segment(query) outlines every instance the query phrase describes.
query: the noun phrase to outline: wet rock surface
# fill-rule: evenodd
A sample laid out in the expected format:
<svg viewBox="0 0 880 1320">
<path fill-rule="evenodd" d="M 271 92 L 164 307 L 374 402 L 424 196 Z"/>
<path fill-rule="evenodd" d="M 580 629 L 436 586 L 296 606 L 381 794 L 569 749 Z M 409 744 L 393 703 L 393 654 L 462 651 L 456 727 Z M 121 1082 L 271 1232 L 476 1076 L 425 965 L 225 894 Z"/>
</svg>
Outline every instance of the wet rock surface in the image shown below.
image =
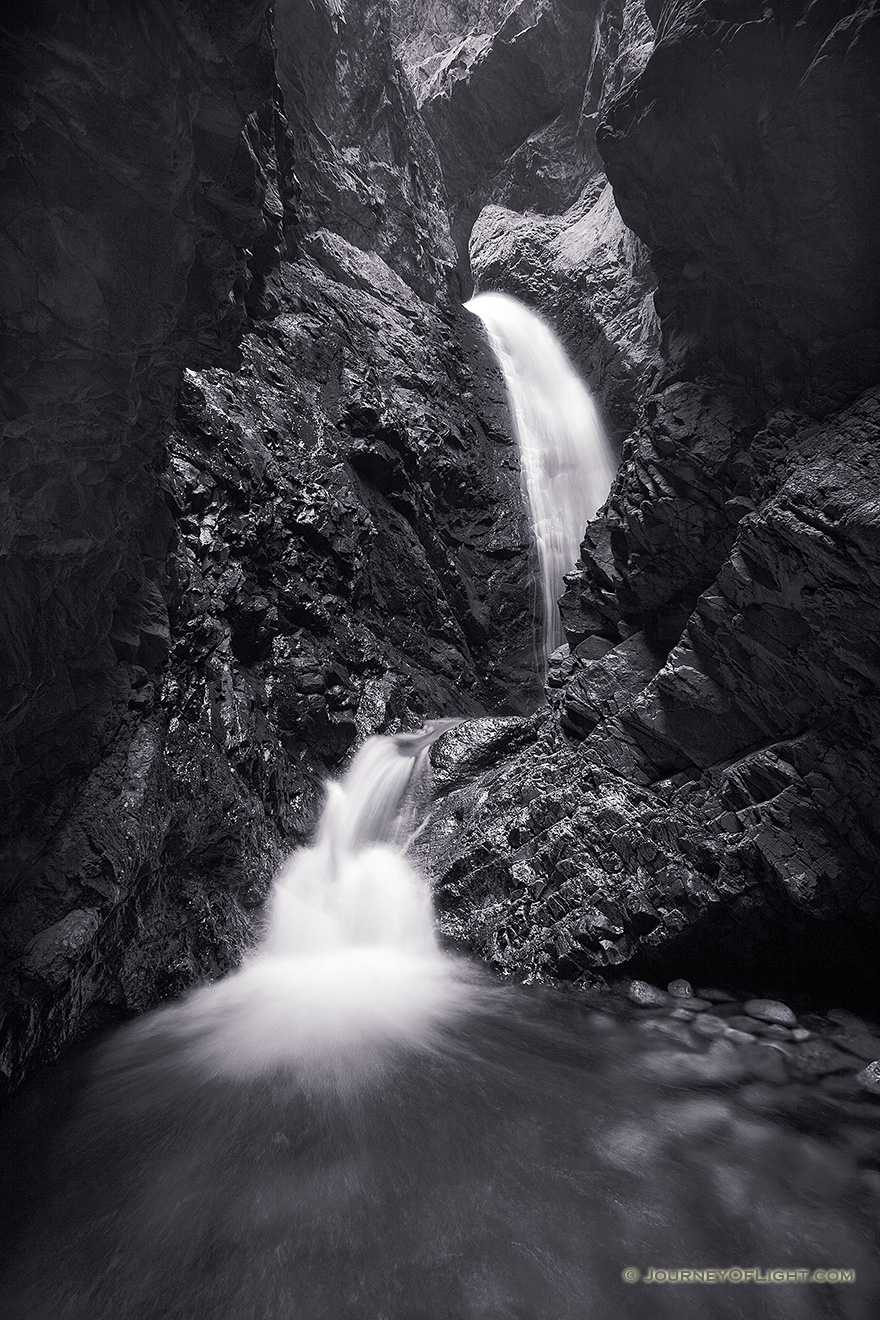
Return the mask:
<svg viewBox="0 0 880 1320">
<path fill-rule="evenodd" d="M 141 25 L 113 7 L 44 5 L 38 41 L 25 11 L 8 20 L 3 1071 L 14 1083 L 83 1027 L 135 1011 L 229 968 L 252 938 L 276 862 L 312 825 L 322 782 L 370 732 L 415 724 L 427 714 L 473 717 L 432 749 L 437 806 L 421 842 L 448 939 L 468 944 L 501 973 L 592 982 L 621 970 L 648 985 L 664 1026 L 701 1050 L 690 1078 L 761 1086 L 796 1067 L 875 1088 L 873 1029 L 841 1022 L 818 1042 L 699 986 L 724 965 L 761 994 L 777 993 L 784 969 L 819 968 L 831 981 L 869 965 L 879 921 L 877 252 L 868 189 L 876 176 L 876 7 L 410 0 L 394 6 L 247 0 L 211 14 L 185 2 L 148 7 Z M 531 676 L 530 564 L 501 382 L 456 297 L 473 271 L 538 308 L 561 333 L 601 402 L 621 447 L 621 470 L 561 602 L 568 645 L 549 671 L 545 708 Z M 765 1079 L 747 1081 L 738 1049 L 761 1045 Z M 684 970 L 697 995 L 650 990 Z"/>
<path fill-rule="evenodd" d="M 861 284 L 848 317 L 831 296 L 816 290 L 823 336 L 807 344 L 803 327 L 813 286 L 794 275 L 817 212 L 801 192 L 806 217 L 778 267 L 746 248 L 744 212 L 760 204 L 766 222 L 792 162 L 783 155 L 796 136 L 804 188 L 811 187 L 834 135 L 840 152 L 868 159 L 875 147 L 876 92 L 865 81 L 877 19 L 871 6 L 718 14 L 710 4 L 652 10 L 657 46 L 641 73 L 604 101 L 598 139 L 622 214 L 651 249 L 667 366 L 636 398 L 638 420 L 623 445 L 620 471 L 605 508 L 590 526 L 561 604 L 569 648 L 552 658 L 547 683 L 551 710 L 534 744 L 437 805 L 434 878 L 448 930 L 513 975 L 582 977 L 648 957 L 667 974 L 682 949 L 708 971 L 713 957 L 747 966 L 862 969 L 866 986 L 878 918 L 876 733 L 877 419 L 876 367 L 868 366 L 877 320 Z M 823 194 L 838 220 L 824 239 L 835 269 L 852 233 L 855 249 L 868 240 L 862 173 L 850 184 L 834 163 Z M 701 230 L 700 300 L 669 275 L 680 206 L 690 208 L 677 234 Z M 834 69 L 849 86 L 844 109 L 835 91 L 823 129 L 813 133 L 817 83 Z M 698 134 L 717 117 L 716 145 L 697 169 Z M 865 267 L 853 260 L 841 282 L 860 281 L 876 255 L 865 255 Z M 751 181 L 744 194 L 732 185 L 741 153 Z M 763 103 L 738 97 L 744 84 L 765 89 Z M 681 131 L 665 157 L 662 135 L 675 130 L 681 113 Z M 554 235 L 567 233 L 568 216 L 552 218 Z M 772 241 L 787 244 L 788 224 L 778 225 Z M 785 90 L 797 76 L 800 90 L 790 101 Z M 652 211 L 654 183 L 666 199 Z M 780 286 L 765 296 L 770 271 Z M 533 234 L 529 215 L 515 222 Z"/>
<path fill-rule="evenodd" d="M 398 37 L 427 127 L 437 143 L 463 270 L 483 290 L 499 289 L 518 297 L 550 320 L 596 395 L 615 443 L 620 444 L 635 420 L 634 402 L 660 364 L 652 296 L 656 281 L 647 249 L 621 221 L 596 146 L 596 126 L 612 96 L 634 77 L 650 52 L 653 31 L 640 0 L 604 0 L 582 5 L 542 0 L 491 6 L 477 2 L 453 6 L 424 6 L 408 0 L 396 12 Z"/>
<path fill-rule="evenodd" d="M 18 134 L 8 166 L 10 214 L 23 235 L 7 300 L 11 558 L 4 588 L 8 742 L 3 911 L 3 1075 L 13 1085 L 79 1030 L 143 1008 L 234 965 L 253 938 L 271 873 L 313 825 L 323 782 L 369 733 L 419 723 L 425 714 L 527 709 L 536 698 L 527 593 L 529 554 L 501 381 L 468 317 L 449 302 L 455 269 L 435 152 L 391 48 L 387 6 L 315 6 L 290 0 L 269 12 L 258 2 L 208 17 L 184 3 L 151 13 L 136 31 L 123 15 L 51 7 L 13 21 L 14 80 L 6 91 Z M 37 280 L 45 307 L 32 312 Z"/>
<path fill-rule="evenodd" d="M 798 1015 L 787 1004 L 764 1000 L 742 1000 L 734 993 L 699 989 L 697 995 L 682 1000 L 645 981 L 616 982 L 606 1004 L 617 1017 L 627 1017 L 626 1004 L 637 1009 L 636 1028 L 663 1047 L 641 1061 L 648 1074 L 663 1085 L 742 1088 L 737 1097 L 748 1107 L 760 1111 L 813 1112 L 814 1121 L 826 1105 L 847 1121 L 859 1117 L 872 1125 L 874 1117 L 872 1106 L 863 1104 L 864 1091 L 871 1092 L 878 1066 L 876 1060 L 861 1070 L 851 1044 L 861 1038 L 880 1044 L 867 1022 L 844 1010 L 830 1009 L 826 1014 L 805 1011 Z M 704 996 L 721 994 L 720 1002 L 710 1003 Z M 687 1011 L 674 1007 L 677 1002 L 687 1002 Z M 841 1016 L 847 1024 L 842 1034 L 838 1023 Z"/>
<path fill-rule="evenodd" d="M 577 583 L 593 614 L 579 616 L 563 687 L 550 692 L 558 711 L 534 746 L 437 808 L 435 873 L 439 898 L 461 936 L 506 969 L 525 976 L 555 970 L 578 977 L 629 960 L 638 954 L 687 944 L 691 951 L 771 962 L 773 945 L 814 919 L 829 924 L 826 964 L 847 963 L 860 930 L 877 922 L 876 788 L 869 772 L 875 692 L 873 586 L 878 574 L 875 517 L 877 396 L 871 392 L 832 422 L 805 428 L 801 442 L 776 469 L 782 479 L 777 492 L 727 532 L 736 538 L 713 584 L 700 594 L 682 636 L 663 663 L 660 629 L 675 624 L 676 597 L 656 611 L 660 561 L 631 555 L 617 588 L 594 552 L 637 465 L 625 467 L 611 498 L 606 524 L 593 525 L 584 550 L 593 580 L 607 583 L 602 597 Z M 640 614 L 655 642 L 649 650 L 641 630 L 614 644 L 609 632 L 629 629 L 600 616 L 638 595 L 653 608 Z M 669 545 L 670 588 L 699 571 L 692 558 L 695 546 L 709 547 L 705 531 L 698 540 Z M 731 516 L 705 500 L 692 504 L 701 525 Z M 628 535 L 642 537 L 637 506 L 621 520 Z M 844 941 L 835 952 L 831 929 Z"/>
</svg>

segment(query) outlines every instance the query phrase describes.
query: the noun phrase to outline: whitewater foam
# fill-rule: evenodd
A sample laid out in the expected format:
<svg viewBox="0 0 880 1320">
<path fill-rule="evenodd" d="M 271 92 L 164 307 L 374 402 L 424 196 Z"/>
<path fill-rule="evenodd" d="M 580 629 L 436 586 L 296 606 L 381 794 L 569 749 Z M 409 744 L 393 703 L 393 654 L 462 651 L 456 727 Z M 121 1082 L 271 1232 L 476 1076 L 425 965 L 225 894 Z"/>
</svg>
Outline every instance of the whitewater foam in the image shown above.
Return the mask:
<svg viewBox="0 0 880 1320">
<path fill-rule="evenodd" d="M 594 402 L 555 334 L 540 317 L 516 299 L 496 291 L 478 294 L 464 305 L 482 320 L 505 378 L 520 457 L 525 490 L 538 557 L 543 614 L 542 648 L 547 657 L 565 640 L 557 604 L 564 589 L 564 574 L 575 568 L 586 525 L 606 499 L 615 471 L 614 458 Z"/>
<path fill-rule="evenodd" d="M 135 1036 L 160 1036 L 166 1048 L 183 1047 L 189 1060 L 212 1075 L 243 1078 L 287 1070 L 305 1085 L 331 1085 L 337 1089 L 360 1084 L 382 1069 L 390 1051 L 407 1048 L 430 1049 L 438 1028 L 472 1002 L 476 977 L 438 948 L 427 884 L 405 854 L 415 826 L 419 791 L 429 744 L 455 721 L 436 721 L 418 733 L 368 739 L 341 782 L 328 784 L 326 801 L 313 844 L 294 853 L 274 883 L 263 940 L 237 971 L 138 1025 Z"/>
</svg>

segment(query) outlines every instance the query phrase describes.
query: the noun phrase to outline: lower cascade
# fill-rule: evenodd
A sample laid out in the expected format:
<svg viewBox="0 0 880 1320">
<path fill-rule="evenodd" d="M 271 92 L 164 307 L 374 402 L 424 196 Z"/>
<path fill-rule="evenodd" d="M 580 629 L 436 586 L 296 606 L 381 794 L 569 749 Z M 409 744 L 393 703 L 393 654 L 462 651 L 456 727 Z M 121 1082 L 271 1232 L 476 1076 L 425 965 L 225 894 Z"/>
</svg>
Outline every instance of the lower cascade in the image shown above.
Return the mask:
<svg viewBox="0 0 880 1320">
<path fill-rule="evenodd" d="M 426 767 L 430 746 L 453 721 L 440 721 L 416 733 L 367 740 L 340 784 L 331 784 L 313 845 L 294 855 L 275 883 L 264 939 L 238 972 L 128 1026 L 23 1091 L 7 1121 L 8 1197 L 0 1205 L 7 1263 L 0 1282 L 5 1320 L 318 1320 L 556 1320 L 701 1319 L 708 1314 L 704 1288 L 644 1286 L 680 1283 L 741 1284 L 711 1289 L 712 1317 L 861 1317 L 880 1280 L 873 1246 L 877 1174 L 864 1164 L 877 1149 L 874 1109 L 826 1090 L 810 1068 L 836 1053 L 822 1038 L 848 1019 L 791 1032 L 789 1008 L 675 981 L 666 993 L 636 980 L 622 993 L 505 986 L 436 945 L 426 882 L 405 855 L 427 805 Z"/>
<path fill-rule="evenodd" d="M 146 1020 L 143 1031 L 180 1035 L 192 1059 L 215 1075 L 255 1076 L 286 1068 L 307 1085 L 353 1086 L 381 1067 L 387 1047 L 427 1043 L 434 1023 L 454 1012 L 467 999 L 467 980 L 437 946 L 427 884 L 405 856 L 410 835 L 417 826 L 416 811 L 430 744 L 458 720 L 436 720 L 417 733 L 367 739 L 341 782 L 328 782 L 326 801 L 313 844 L 296 852 L 279 874 L 272 891 L 264 939 L 236 973 L 191 995 L 179 1008 Z"/>
<path fill-rule="evenodd" d="M 605 500 L 616 469 L 612 452 L 594 401 L 555 334 L 541 318 L 516 299 L 502 293 L 488 292 L 476 295 L 465 306 L 482 320 L 506 381 L 539 566 L 543 619 L 542 648 L 546 658 L 564 641 L 557 603 L 563 591 L 563 576 L 576 564 L 586 525 Z"/>
</svg>

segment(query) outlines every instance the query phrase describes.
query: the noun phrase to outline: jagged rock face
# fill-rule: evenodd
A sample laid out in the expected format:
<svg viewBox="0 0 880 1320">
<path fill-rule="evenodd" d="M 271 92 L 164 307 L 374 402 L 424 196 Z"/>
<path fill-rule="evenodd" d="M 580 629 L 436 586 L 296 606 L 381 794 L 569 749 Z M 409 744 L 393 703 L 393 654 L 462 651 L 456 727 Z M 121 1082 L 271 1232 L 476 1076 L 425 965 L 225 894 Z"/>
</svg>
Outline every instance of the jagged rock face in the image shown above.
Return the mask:
<svg viewBox="0 0 880 1320">
<path fill-rule="evenodd" d="M 517 976 L 590 976 L 616 969 L 728 966 L 741 976 L 777 961 L 845 977 L 858 971 L 852 951 L 879 929 L 876 728 L 877 666 L 877 398 L 873 344 L 877 318 L 863 284 L 848 314 L 820 289 L 825 271 L 794 290 L 805 237 L 813 233 L 847 288 L 874 267 L 864 241 L 863 183 L 821 173 L 819 157 L 835 134 L 852 134 L 840 151 L 866 162 L 871 148 L 877 91 L 862 74 L 873 41 L 874 9 L 775 7 L 775 14 L 692 4 L 668 6 L 658 15 L 658 52 L 608 112 L 598 136 L 624 213 L 652 248 L 667 355 L 676 359 L 644 397 L 606 508 L 589 528 L 561 607 L 572 652 L 549 673 L 552 717 L 518 729 L 528 748 L 496 743 L 501 765 L 466 787 L 455 781 L 455 732 L 437 745 L 448 787 L 434 817 L 435 880 L 447 930 Z M 783 140 L 800 154 L 805 221 L 775 226 L 776 263 L 749 244 L 763 232 L 790 164 L 781 162 Z M 705 264 L 691 275 L 715 289 L 697 326 L 688 281 L 667 280 L 680 199 L 683 236 L 692 230 Z M 817 84 L 837 66 L 829 125 L 814 137 Z M 833 176 L 825 197 L 833 222 L 826 235 L 804 190 Z M 687 73 L 711 49 L 729 56 L 724 78 Z M 766 159 L 742 126 L 752 114 Z M 813 339 L 806 330 L 806 301 L 816 296 Z M 750 193 L 734 186 L 760 160 Z M 758 228 L 743 221 L 754 205 L 766 211 Z M 554 243 L 565 237 L 566 217 L 555 220 Z"/>
<path fill-rule="evenodd" d="M 417 91 L 438 68 L 447 62 L 451 50 L 474 35 L 487 36 L 492 34 L 517 6 L 520 0 L 405 0 L 392 6 L 391 15 L 394 40 L 404 68 Z"/>
<path fill-rule="evenodd" d="M 622 463 L 604 510 L 587 530 L 580 570 L 571 575 L 561 606 L 567 635 L 574 647 L 595 633 L 617 642 L 621 635 L 643 628 L 662 645 L 677 637 L 701 590 L 710 583 L 731 547 L 741 516 L 752 508 L 750 447 L 761 415 L 746 382 L 705 378 L 663 384 L 647 399 L 641 423 L 624 444 Z"/>
<path fill-rule="evenodd" d="M 11 105 L 19 138 L 8 164 L 15 238 L 30 257 L 16 260 L 5 331 L 13 338 L 8 442 L 14 559 L 6 598 L 13 746 L 2 765 L 18 793 L 5 862 L 2 1072 L 14 1084 L 85 1025 L 144 1008 L 234 964 L 251 939 L 272 870 L 313 825 L 323 780 L 368 733 L 448 712 L 525 708 L 530 698 L 529 554 L 501 381 L 469 317 L 448 307 L 452 259 L 435 155 L 390 49 L 384 7 L 278 5 L 279 79 L 264 5 L 242 3 L 211 17 L 182 2 L 145 11 L 136 29 L 114 11 L 46 10 L 38 34 L 22 21 L 14 36 L 19 68 Z"/>
<path fill-rule="evenodd" d="M 124 7 L 86 4 L 27 6 L 7 15 L 6 141 L 3 183 L 6 281 L 2 292 L 5 378 L 3 396 L 4 577 L 2 635 L 4 835 L 0 865 L 5 903 L 26 896 L 34 919 L 29 932 L 64 923 L 30 951 L 62 983 L 74 958 L 89 945 L 106 913 L 70 875 L 61 837 L 83 778 L 115 744 L 141 756 L 132 741 L 151 676 L 167 658 L 170 639 L 162 582 L 173 527 L 156 478 L 164 426 L 173 412 L 181 362 L 230 353 L 244 320 L 248 244 L 272 246 L 264 173 L 243 127 L 272 91 L 272 50 L 265 3 L 251 0 L 211 13 L 179 3 Z M 126 796 L 142 791 L 124 777 L 125 752 L 108 771 L 122 815 L 104 820 L 102 801 L 91 824 L 94 868 L 96 891 L 117 894 L 113 857 L 128 850 L 127 836 L 151 829 Z M 13 917 L 3 931 L 13 951 L 20 951 L 22 930 Z"/>
<path fill-rule="evenodd" d="M 659 281 L 657 300 L 666 351 L 673 359 L 722 353 L 726 361 L 785 390 L 833 341 L 848 338 L 842 361 L 856 353 L 874 360 L 880 296 L 880 257 L 876 241 L 876 178 L 880 167 L 876 89 L 880 28 L 876 7 L 853 0 L 832 4 L 798 2 L 722 4 L 709 0 L 689 0 L 660 9 L 655 48 L 642 74 L 609 109 L 598 142 L 623 220 L 650 246 Z"/>
<path fill-rule="evenodd" d="M 297 166 L 289 224 L 298 233 L 325 226 L 360 248 L 378 253 L 421 297 L 431 301 L 459 292 L 455 252 L 450 235 L 436 152 L 416 109 L 413 92 L 392 50 L 388 4 L 380 0 L 280 0 L 274 13 L 279 83 L 289 111 L 289 141 Z"/>
<path fill-rule="evenodd" d="M 178 516 L 179 541 L 173 558 L 175 646 L 166 698 L 176 728 L 210 749 L 219 710 L 226 757 L 243 766 L 249 789 L 290 839 L 300 838 L 313 819 L 318 785 L 367 735 L 459 710 L 523 709 L 536 697 L 531 669 L 531 624 L 523 608 L 521 575 L 526 558 L 526 530 L 519 506 L 519 473 L 506 429 L 500 387 L 467 316 L 440 318 L 373 254 L 365 254 L 324 230 L 308 239 L 308 256 L 282 266 L 272 285 L 282 313 L 244 339 L 242 367 L 187 373 L 171 447 L 170 490 Z M 475 362 L 495 386 L 495 395 L 474 378 Z"/>
<path fill-rule="evenodd" d="M 562 209 L 576 198 L 582 189 L 581 152 L 576 144 L 587 38 L 594 17 L 593 6 L 569 5 L 557 0 L 524 0 L 500 6 L 494 14 L 484 5 L 461 17 L 471 21 L 452 38 L 449 49 L 411 69 L 424 119 L 437 145 L 453 212 L 453 233 L 463 253 L 473 221 L 499 173 L 505 176 L 501 184 L 523 199 L 535 188 L 544 192 L 552 210 Z M 550 135 L 558 150 L 551 154 L 536 144 L 529 150 L 528 141 L 534 133 Z"/>
<path fill-rule="evenodd" d="M 741 521 L 734 545 L 668 657 L 640 631 L 603 652 L 590 638 L 565 691 L 562 726 L 584 741 L 563 742 L 553 724 L 513 722 L 494 746 L 501 764 L 464 788 L 453 772 L 470 725 L 445 736 L 434 755 L 446 757 L 446 779 L 430 836 L 435 880 L 446 929 L 509 974 L 587 977 L 625 967 L 709 969 L 713 961 L 746 979 L 759 967 L 784 978 L 786 963 L 845 978 L 859 975 L 858 952 L 880 917 L 876 823 L 880 797 L 875 754 L 880 683 L 875 586 L 880 569 L 880 530 L 876 508 L 880 394 L 875 388 L 828 426 L 806 426 L 792 445 L 792 417 L 781 418 L 757 440 L 774 494 Z"/>
<path fill-rule="evenodd" d="M 134 666 L 151 668 L 167 653 L 168 639 L 159 585 L 171 527 L 149 467 L 159 451 L 155 430 L 174 407 L 177 362 L 203 337 L 227 346 L 243 310 L 228 294 L 236 271 L 236 247 L 263 230 L 261 179 L 240 135 L 245 119 L 271 89 L 271 55 L 264 3 L 249 3 L 209 20 L 178 6 L 148 6 L 139 27 L 132 15 L 109 7 L 44 5 L 36 34 L 22 17 L 12 28 L 6 104 L 13 144 L 4 162 L 4 239 L 10 276 L 3 289 L 4 363 L 4 537 L 3 706 L 6 713 L 3 795 L 15 826 L 34 795 L 44 811 L 47 787 L 92 762 L 139 678 Z M 222 301 L 211 285 L 225 283 Z"/>
<path fill-rule="evenodd" d="M 409 21 L 400 39 L 427 124 L 437 142 L 453 213 L 453 227 L 465 267 L 479 288 L 507 291 L 547 317 L 586 376 L 618 446 L 635 423 L 636 403 L 659 364 L 653 296 L 656 281 L 645 246 L 621 222 L 595 143 L 596 121 L 612 94 L 635 75 L 649 54 L 653 32 L 640 0 L 608 0 L 580 6 L 546 0 L 494 7 L 474 3 L 454 10 L 406 4 Z"/>
<path fill-rule="evenodd" d="M 880 567 L 877 507 L 879 392 L 874 389 L 829 427 L 809 427 L 782 458 L 776 447 L 776 493 L 742 521 L 732 550 L 667 660 L 638 633 L 578 667 L 567 723 L 584 741 L 566 744 L 550 726 L 513 724 L 511 730 L 532 746 L 514 756 L 500 743 L 501 766 L 465 788 L 452 775 L 431 834 L 439 899 L 449 934 L 469 942 L 499 967 L 520 975 L 591 975 L 629 964 L 709 966 L 714 957 L 745 976 L 758 965 L 819 955 L 823 970 L 852 975 L 852 947 L 880 916 L 876 822 L 880 794 L 874 757 L 880 713 L 875 584 Z M 466 726 L 441 739 L 437 753 L 453 766 Z"/>
</svg>

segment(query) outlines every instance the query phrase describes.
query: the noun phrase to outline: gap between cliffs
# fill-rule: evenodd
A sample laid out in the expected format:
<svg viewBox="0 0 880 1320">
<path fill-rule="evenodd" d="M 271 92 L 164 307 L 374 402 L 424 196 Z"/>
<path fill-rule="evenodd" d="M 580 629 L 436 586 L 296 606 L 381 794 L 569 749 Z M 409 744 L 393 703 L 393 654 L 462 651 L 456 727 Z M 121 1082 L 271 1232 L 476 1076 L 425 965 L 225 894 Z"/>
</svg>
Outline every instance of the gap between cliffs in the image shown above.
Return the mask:
<svg viewBox="0 0 880 1320">
<path fill-rule="evenodd" d="M 136 1012 L 234 964 L 249 942 L 273 869 L 315 818 L 319 785 L 366 737 L 446 714 L 508 712 L 446 733 L 432 750 L 439 801 L 425 838 L 445 932 L 511 975 L 584 979 L 725 956 L 736 974 L 838 976 L 877 921 L 877 524 L 876 261 L 869 185 L 877 170 L 874 5 L 738 4 L 731 18 L 712 0 L 644 7 L 633 0 L 334 4 L 255 0 L 211 14 L 182 0 L 152 0 L 137 23 L 115 5 L 49 4 L 4 21 L 12 71 L 6 90 L 9 281 L 1 313 L 10 353 L 4 396 L 5 531 L 2 1071 L 10 1088 L 82 1030 Z M 459 303 L 475 279 L 518 296 L 550 319 L 596 393 L 623 461 L 605 510 L 590 526 L 562 604 L 570 653 L 549 675 L 550 712 L 529 719 L 531 633 L 522 585 L 531 568 L 501 380 Z"/>
</svg>

